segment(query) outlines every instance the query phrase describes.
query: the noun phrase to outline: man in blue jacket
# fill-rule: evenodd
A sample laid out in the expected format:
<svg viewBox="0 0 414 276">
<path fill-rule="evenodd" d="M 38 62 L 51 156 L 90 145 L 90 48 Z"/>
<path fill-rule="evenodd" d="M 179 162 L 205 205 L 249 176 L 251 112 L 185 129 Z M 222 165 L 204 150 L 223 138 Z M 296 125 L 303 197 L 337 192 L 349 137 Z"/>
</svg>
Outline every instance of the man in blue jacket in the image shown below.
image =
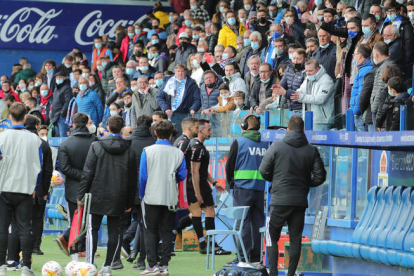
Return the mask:
<svg viewBox="0 0 414 276">
<path fill-rule="evenodd" d="M 162 110 L 166 113 L 168 117 L 175 126 L 179 136 L 182 134 L 181 122 L 184 118 L 188 117 L 189 113 L 193 116 L 201 107 L 200 91 L 196 82 L 186 75 L 185 66 L 180 64 L 175 67 L 175 76 L 168 78 L 158 93 L 157 100 Z"/>
<path fill-rule="evenodd" d="M 227 182 L 230 183 L 230 188 L 234 189 L 233 195 L 234 199 L 233 206 L 250 206 L 243 226 L 242 233 L 242 237 L 247 256 L 241 256 L 242 261 L 256 262 L 260 261 L 260 236 L 259 229 L 264 226 L 265 219 L 264 214 L 264 199 L 265 181 L 260 174 L 258 170 L 264 155 L 268 147 L 268 143 L 261 142 L 260 125 L 260 118 L 253 115 L 249 115 L 244 120 L 241 126 L 242 130 L 242 137 L 235 140 L 231 146 L 227 163 L 226 164 L 226 170 Z M 238 263 L 238 259 L 236 258 L 228 264 Z"/>
</svg>

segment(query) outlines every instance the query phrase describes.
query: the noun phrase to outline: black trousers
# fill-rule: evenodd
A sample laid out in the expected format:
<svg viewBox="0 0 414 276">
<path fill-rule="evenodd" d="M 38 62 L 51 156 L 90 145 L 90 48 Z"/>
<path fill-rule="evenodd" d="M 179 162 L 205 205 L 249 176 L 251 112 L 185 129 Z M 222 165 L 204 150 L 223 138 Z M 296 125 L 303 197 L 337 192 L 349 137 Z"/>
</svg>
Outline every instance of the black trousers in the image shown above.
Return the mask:
<svg viewBox="0 0 414 276">
<path fill-rule="evenodd" d="M 19 235 L 19 238 L 23 255 L 23 265 L 26 266 L 31 267 L 31 261 L 33 246 L 33 241 L 32 226 L 31 222 L 32 216 L 33 200 L 32 195 L 17 193 L 2 192 L 0 195 L 0 266 L 5 264 L 6 258 L 6 253 L 8 245 L 8 232 L 12 216 L 13 212 L 15 215 L 16 228 Z"/>
<path fill-rule="evenodd" d="M 131 214 L 132 213 L 129 212 L 125 213 L 119 217 L 119 233 L 121 244 L 117 249 L 115 255 L 115 261 L 119 261 L 121 256 L 121 247 L 124 236 L 124 233 L 127 228 L 128 228 L 131 221 Z"/>
<path fill-rule="evenodd" d="M 145 247 L 149 266 L 152 267 L 157 264 L 157 251 L 159 239 L 157 237 L 157 232 L 162 242 L 162 252 L 160 261 L 159 266 L 167 266 L 171 258 L 171 254 L 173 247 L 172 241 L 173 239 L 173 234 L 175 213 L 169 210 L 167 206 L 159 205 L 150 205 L 143 203 L 143 211 L 142 209 L 144 219 Z"/>
<path fill-rule="evenodd" d="M 33 207 L 32 216 L 33 214 L 32 223 L 32 229 L 34 237 L 35 242 L 34 243 L 34 249 L 40 249 L 42 238 L 44 222 L 45 209 L 46 205 L 46 201 L 42 199 L 37 198 L 35 204 L 34 202 Z"/>
<path fill-rule="evenodd" d="M 19 254 L 21 250 L 20 245 L 19 235 L 17 231 L 17 229 L 14 218 L 14 213 L 12 216 L 12 220 L 11 224 L 9 228 L 8 242 L 7 257 L 7 261 L 15 261 L 19 262 L 20 258 Z"/>
<path fill-rule="evenodd" d="M 278 276 L 278 270 L 277 266 L 278 260 L 278 243 L 283 225 L 287 222 L 290 241 L 289 266 L 287 276 L 294 276 L 299 262 L 301 251 L 301 242 L 304 225 L 304 221 L 306 208 L 297 206 L 279 206 L 271 205 L 269 213 L 269 220 L 266 226 L 266 238 L 267 236 L 266 244 L 269 262 L 270 276 Z M 270 244 L 269 241 L 269 236 L 270 238 Z"/>
<path fill-rule="evenodd" d="M 121 246 L 120 244 L 120 240 L 119 225 L 120 221 L 119 217 L 107 216 L 108 238 L 107 251 L 106 260 L 103 266 L 111 266 L 114 261 L 115 261 L 117 248 Z M 94 257 L 97 249 L 98 241 L 98 233 L 102 223 L 103 215 L 91 214 L 89 217 L 89 223 L 86 240 L 86 262 L 93 264 L 94 262 Z"/>
<path fill-rule="evenodd" d="M 234 207 L 241 206 L 248 206 L 250 207 L 247 213 L 244 223 L 242 231 L 242 239 L 250 262 L 259 262 L 260 260 L 261 249 L 260 248 L 261 243 L 260 239 L 261 237 L 259 229 L 264 226 L 265 222 L 264 209 L 264 192 L 260 191 L 241 189 L 235 187 L 233 194 L 234 196 Z M 241 255 L 242 261 L 245 261 L 241 247 L 239 243 L 238 244 L 239 251 Z M 238 228 L 239 230 L 240 221 L 238 221 Z"/>
<path fill-rule="evenodd" d="M 77 203 L 74 203 L 70 201 L 67 201 L 69 212 L 69 224 L 68 228 L 64 234 L 63 235 L 64 239 L 68 242 L 69 240 L 71 225 L 75 211 L 78 208 Z M 76 253 L 85 251 L 85 239 L 86 239 L 85 235 L 83 236 L 82 236 L 75 247 L 76 248 L 69 248 L 70 252 L 70 254 L 74 254 Z"/>
</svg>

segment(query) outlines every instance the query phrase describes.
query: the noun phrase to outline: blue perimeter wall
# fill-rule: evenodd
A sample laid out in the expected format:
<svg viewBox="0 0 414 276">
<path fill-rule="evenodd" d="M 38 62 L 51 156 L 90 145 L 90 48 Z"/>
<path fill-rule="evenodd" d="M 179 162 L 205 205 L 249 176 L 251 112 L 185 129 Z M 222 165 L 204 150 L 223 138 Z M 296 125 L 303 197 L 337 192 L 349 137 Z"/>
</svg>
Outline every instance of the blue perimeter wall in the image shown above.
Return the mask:
<svg viewBox="0 0 414 276">
<path fill-rule="evenodd" d="M 19 63 L 19 57 L 26 57 L 28 58 L 33 70 L 40 72 L 43 64 L 47 59 L 51 59 L 55 61 L 57 66 L 60 65 L 62 60 L 72 49 L 68 49 L 67 51 L 57 51 L 35 50 L 25 50 L 17 49 L 19 50 L 9 49 L 0 49 L 0 76 L 3 75 L 11 76 L 12 69 L 13 65 Z M 91 52 L 87 52 L 83 53 L 88 57 L 88 60 L 91 60 Z"/>
</svg>

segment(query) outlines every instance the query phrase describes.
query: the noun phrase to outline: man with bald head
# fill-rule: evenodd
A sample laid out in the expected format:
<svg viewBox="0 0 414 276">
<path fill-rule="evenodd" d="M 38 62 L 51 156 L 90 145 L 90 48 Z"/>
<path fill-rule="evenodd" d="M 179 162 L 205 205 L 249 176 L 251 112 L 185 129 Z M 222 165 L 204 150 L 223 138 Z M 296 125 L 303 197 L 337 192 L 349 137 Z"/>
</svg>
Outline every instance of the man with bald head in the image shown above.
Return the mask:
<svg viewBox="0 0 414 276">
<path fill-rule="evenodd" d="M 331 40 L 331 35 L 326 31 L 322 29 L 319 29 L 318 32 L 319 47 L 314 51 L 313 58 L 317 60 L 325 69 L 328 75 L 333 79 L 335 79 L 336 52 L 336 46 Z"/>
<path fill-rule="evenodd" d="M 389 55 L 390 59 L 394 61 L 403 72 L 404 75 L 407 73 L 407 68 L 404 67 L 406 63 L 405 58 L 405 52 L 402 45 L 401 39 L 399 36 L 399 30 L 396 26 L 392 25 L 389 25 L 384 28 L 383 33 L 383 38 L 385 43 L 388 44 L 389 48 Z M 405 81 L 409 76 L 404 76 Z M 410 67 L 412 66 L 408 66 L 406 67 Z"/>
</svg>

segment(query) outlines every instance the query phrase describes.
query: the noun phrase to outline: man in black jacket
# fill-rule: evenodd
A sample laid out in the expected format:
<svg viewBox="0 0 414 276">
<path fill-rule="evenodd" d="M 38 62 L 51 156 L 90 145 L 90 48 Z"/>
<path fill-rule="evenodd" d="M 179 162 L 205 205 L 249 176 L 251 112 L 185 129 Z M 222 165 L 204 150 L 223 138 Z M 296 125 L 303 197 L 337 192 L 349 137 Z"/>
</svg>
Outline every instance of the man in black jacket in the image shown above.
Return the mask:
<svg viewBox="0 0 414 276">
<path fill-rule="evenodd" d="M 108 242 L 106 260 L 99 274 L 107 275 L 111 275 L 111 266 L 114 261 L 117 248 L 120 244 L 120 217 L 126 212 L 130 212 L 134 204 L 135 195 L 137 187 L 137 169 L 135 152 L 130 147 L 132 141 L 127 141 L 122 138 L 121 133 L 124 123 L 122 117 L 118 116 L 113 116 L 109 119 L 108 128 L 109 134 L 91 145 L 87 157 L 83 171 L 77 197 L 78 206 L 83 205 L 82 200 L 87 192 L 91 194 L 90 222 L 87 237 L 87 244 L 91 244 L 92 248 L 88 247 L 86 259 L 86 262 L 94 263 L 94 256 L 97 249 L 98 239 L 98 232 L 101 226 L 102 220 L 105 215 L 107 216 L 108 236 Z"/>
<path fill-rule="evenodd" d="M 130 262 L 134 261 L 137 256 L 139 243 L 140 255 L 134 268 L 137 268 L 141 270 L 145 270 L 145 261 L 146 255 L 144 241 L 144 231 L 142 221 L 142 211 L 140 205 L 141 201 L 137 189 L 135 196 L 134 206 L 132 210 L 134 221 L 124 234 L 123 239 L 123 247 L 128 251 L 130 242 L 136 237 L 140 239 L 135 240 L 133 251 L 130 254 L 126 260 Z M 134 150 L 137 162 L 137 167 L 139 171 L 139 168 L 141 155 L 144 148 L 151 145 L 155 144 L 156 140 L 151 134 L 150 129 L 152 122 L 152 118 L 146 115 L 142 115 L 137 118 L 136 127 L 131 135 L 124 140 L 131 140 L 131 149 Z"/>
<path fill-rule="evenodd" d="M 282 140 L 274 142 L 266 153 L 260 166 L 259 170 L 264 179 L 268 181 L 272 181 L 272 186 L 270 192 L 272 195 L 269 213 L 270 220 L 267 224 L 266 234 L 270 236 L 271 240 L 266 242 L 269 255 L 269 260 L 270 276 L 278 275 L 277 263 L 278 255 L 278 243 L 283 225 L 288 222 L 291 249 L 289 263 L 288 276 L 293 276 L 295 274 L 301 252 L 301 240 L 304 223 L 305 210 L 308 206 L 307 198 L 310 187 L 316 187 L 322 184 L 326 178 L 326 172 L 321 158 L 317 148 L 309 144 L 304 133 L 304 122 L 300 116 L 295 115 L 290 118 L 288 125 L 288 131 Z"/>
<path fill-rule="evenodd" d="M 90 146 L 96 139 L 95 135 L 91 134 L 90 133 L 86 125 L 88 124 L 88 116 L 83 113 L 78 113 L 73 116 L 73 122 L 72 126 L 74 130 L 69 138 L 68 138 L 62 142 L 59 148 L 58 156 L 60 169 L 66 177 L 65 188 L 65 195 L 69 208 L 69 212 L 71 220 L 75 211 L 78 208 L 76 204 L 79 186 L 81 179 L 82 172 Z M 64 254 L 68 256 L 71 254 L 73 260 L 77 260 L 78 256 L 78 248 L 83 249 L 84 245 L 83 239 L 81 240 L 78 246 L 73 249 L 71 247 L 69 255 L 68 245 L 70 230 L 70 225 L 66 232 L 55 240 Z"/>
<path fill-rule="evenodd" d="M 66 78 L 66 76 L 62 71 L 55 73 L 56 84 L 55 89 L 53 92 L 54 98 L 53 96 L 52 110 L 51 121 L 55 126 L 56 137 L 67 137 L 67 133 L 68 127 L 65 122 L 69 103 L 73 96 L 72 94 L 72 90 L 70 86 L 70 80 Z"/>
</svg>

